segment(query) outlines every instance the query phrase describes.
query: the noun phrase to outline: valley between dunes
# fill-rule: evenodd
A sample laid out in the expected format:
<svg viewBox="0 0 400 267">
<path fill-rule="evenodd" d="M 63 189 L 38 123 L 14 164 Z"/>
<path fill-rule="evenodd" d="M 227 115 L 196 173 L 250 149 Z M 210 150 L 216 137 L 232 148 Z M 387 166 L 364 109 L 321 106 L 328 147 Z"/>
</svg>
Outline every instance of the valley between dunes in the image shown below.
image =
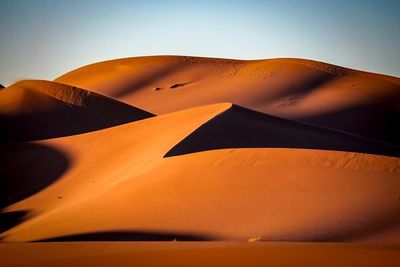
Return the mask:
<svg viewBox="0 0 400 267">
<path fill-rule="evenodd" d="M 353 70 L 310 60 L 292 59 L 255 60 L 251 61 L 173 56 L 156 56 L 113 60 L 89 65 L 70 72 L 52 81 L 29 80 L 21 81 L 0 90 L 0 115 L 2 136 L 0 140 L 1 207 L 0 266 L 81 266 L 137 263 L 153 266 L 152 255 L 158 255 L 166 266 L 202 266 L 206 265 L 231 266 L 261 265 L 266 266 L 344 266 L 394 266 L 400 257 L 400 79 L 393 77 Z M 29 254 L 29 259 L 17 258 L 16 253 Z"/>
</svg>

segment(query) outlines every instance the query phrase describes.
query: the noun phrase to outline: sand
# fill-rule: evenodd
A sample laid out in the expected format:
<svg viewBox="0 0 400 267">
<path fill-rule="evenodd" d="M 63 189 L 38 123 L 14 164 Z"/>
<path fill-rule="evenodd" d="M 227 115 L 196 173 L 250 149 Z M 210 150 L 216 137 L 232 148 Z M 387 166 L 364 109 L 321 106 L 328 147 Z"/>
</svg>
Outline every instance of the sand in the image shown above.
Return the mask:
<svg viewBox="0 0 400 267">
<path fill-rule="evenodd" d="M 0 239 L 0 266 L 90 266 L 95 264 L 100 266 L 138 264 L 149 266 L 162 263 L 168 266 L 246 266 L 251 265 L 276 266 L 394 266 L 399 257 L 400 233 L 400 162 L 397 132 L 399 79 L 382 75 L 366 73 L 312 61 L 292 59 L 244 61 L 183 57 L 142 57 L 98 63 L 70 72 L 54 81 L 21 81 L 0 91 L 0 111 L 4 135 L 0 142 L 1 186 L 7 190 L 0 197 Z M 275 105 L 283 95 L 292 94 L 295 87 L 305 94 L 291 105 Z M 367 109 L 376 115 L 356 119 L 363 109 Z M 363 85 L 351 87 L 342 87 L 358 79 Z M 310 122 L 311 117 L 325 118 L 318 123 Z M 349 110 L 344 118 L 337 114 Z M 30 257 L 16 257 L 22 253 Z"/>
<path fill-rule="evenodd" d="M 14 267 L 21 266 L 100 266 L 194 266 L 262 266 L 279 267 L 294 266 L 305 267 L 312 266 L 339 267 L 343 266 L 364 267 L 380 266 L 397 267 L 400 255 L 398 246 L 382 245 L 369 245 L 334 243 L 317 244 L 313 243 L 255 243 L 249 244 L 245 243 L 209 242 L 119 242 L 80 242 L 78 243 L 36 243 L 14 244 L 0 244 L 0 266 Z"/>
</svg>

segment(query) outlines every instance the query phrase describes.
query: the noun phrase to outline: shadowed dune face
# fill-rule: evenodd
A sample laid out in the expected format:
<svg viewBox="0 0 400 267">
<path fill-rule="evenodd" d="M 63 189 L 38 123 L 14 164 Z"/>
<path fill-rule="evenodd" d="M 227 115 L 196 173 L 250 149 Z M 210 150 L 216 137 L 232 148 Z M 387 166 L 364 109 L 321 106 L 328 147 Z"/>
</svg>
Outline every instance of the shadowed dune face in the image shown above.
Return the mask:
<svg viewBox="0 0 400 267">
<path fill-rule="evenodd" d="M 8 87 L 0 92 L 0 116 L 2 137 L 0 141 L 4 142 L 37 140 L 77 134 L 101 129 L 150 117 L 154 115 L 142 110 L 100 95 L 86 91 L 81 89 L 52 82 L 40 81 L 22 81 Z"/>
<path fill-rule="evenodd" d="M 59 178 L 71 165 L 71 159 L 64 153 L 55 147 L 44 144 L 24 143 L 19 144 L 0 144 L 1 151 L 0 156 L 0 178 L 2 194 L 0 196 L 0 207 L 6 207 L 39 192 L 47 187 Z"/>
<path fill-rule="evenodd" d="M 192 234 L 176 233 L 160 232 L 138 231 L 115 231 L 113 232 L 105 232 L 85 233 L 66 236 L 57 237 L 33 241 L 36 242 L 62 242 L 89 241 L 211 241 L 213 238 Z"/>
<path fill-rule="evenodd" d="M 400 82 L 398 78 L 352 70 L 324 63 L 298 59 L 285 59 L 255 60 L 251 61 L 171 56 L 158 56 L 121 59 L 97 63 L 80 68 L 57 78 L 56 81 L 92 90 L 107 95 L 116 97 L 125 102 L 157 114 L 162 114 L 191 107 L 222 102 L 229 102 L 265 113 L 281 117 L 314 123 L 321 126 L 334 128 L 393 144 L 399 144 L 400 129 L 391 120 L 399 121 L 400 99 Z M 176 84 L 184 85 L 175 88 L 171 87 Z M 368 110 L 364 117 L 359 116 Z"/>
<path fill-rule="evenodd" d="M 26 215 L 29 213 L 26 211 L 14 211 L 10 212 L 0 212 L 0 233 L 1 233 L 9 229 L 14 227 L 20 223 L 22 223 L 26 217 Z M 0 239 L 1 241 L 1 237 Z"/>
<path fill-rule="evenodd" d="M 231 148 L 295 148 L 318 149 L 367 153 L 395 156 L 400 156 L 400 147 L 388 145 L 384 143 L 380 143 L 357 136 L 322 128 L 273 117 L 236 106 L 232 107 L 200 127 L 168 152 L 165 157 L 180 155 L 208 150 Z"/>
<path fill-rule="evenodd" d="M 126 96 L 128 96 L 144 87 L 146 87 L 156 82 L 166 76 L 178 71 L 182 66 L 178 63 L 172 63 L 160 66 L 155 66 L 149 73 L 144 73 L 138 77 L 136 75 L 131 77 L 127 79 L 123 75 L 118 90 L 111 92 L 111 96 L 114 98 L 123 98 Z"/>
<path fill-rule="evenodd" d="M 317 125 L 325 125 L 330 128 L 339 129 L 343 128 L 347 129 L 351 128 L 354 129 L 354 133 L 362 135 L 367 132 L 369 137 L 381 137 L 376 139 L 381 139 L 389 143 L 400 145 L 399 139 L 400 133 L 400 112 L 392 105 L 367 104 L 365 105 L 352 107 L 325 114 L 311 116 L 303 120 L 305 122 Z M 374 124 L 374 128 L 370 126 Z"/>
</svg>

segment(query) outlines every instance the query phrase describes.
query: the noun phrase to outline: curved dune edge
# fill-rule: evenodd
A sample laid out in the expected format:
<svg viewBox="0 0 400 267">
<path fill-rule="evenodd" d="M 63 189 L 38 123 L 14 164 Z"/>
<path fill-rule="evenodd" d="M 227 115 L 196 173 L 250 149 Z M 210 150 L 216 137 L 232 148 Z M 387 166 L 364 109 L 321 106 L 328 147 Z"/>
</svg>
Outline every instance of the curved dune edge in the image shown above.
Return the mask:
<svg viewBox="0 0 400 267">
<path fill-rule="evenodd" d="M 217 240 L 245 240 L 259 236 L 266 240 L 297 241 L 337 241 L 400 242 L 398 217 L 400 206 L 398 199 L 400 158 L 349 152 L 304 149 L 268 148 L 226 149 L 212 150 L 166 158 L 162 158 L 170 149 L 201 127 L 232 108 L 232 104 L 224 103 L 185 110 L 84 134 L 41 141 L 35 143 L 56 148 L 70 158 L 73 163 L 63 175 L 49 186 L 28 198 L 6 208 L 7 212 L 28 210 L 31 217 L 2 234 L 4 241 L 12 242 L 40 240 L 92 233 L 180 233 Z M 21 144 L 14 144 L 16 149 Z"/>
<path fill-rule="evenodd" d="M 400 124 L 400 78 L 393 77 L 354 70 L 316 61 L 296 59 L 239 60 L 175 56 L 151 56 L 111 60 L 88 65 L 70 72 L 56 79 L 57 81 L 84 88 L 107 95 L 156 114 L 161 114 L 193 107 L 222 102 L 229 102 L 268 114 L 289 119 L 297 120 L 349 132 L 389 143 L 400 144 L 400 131 L 394 126 Z"/>
<path fill-rule="evenodd" d="M 97 130 L 150 117 L 154 115 L 147 112 L 107 97 L 82 89 L 59 83 L 39 80 L 28 80 L 18 82 L 0 91 L 0 118 L 2 122 L 1 128 L 2 136 L 0 141 L 4 142 L 17 141 L 27 141 L 51 138 L 76 134 Z"/>
</svg>

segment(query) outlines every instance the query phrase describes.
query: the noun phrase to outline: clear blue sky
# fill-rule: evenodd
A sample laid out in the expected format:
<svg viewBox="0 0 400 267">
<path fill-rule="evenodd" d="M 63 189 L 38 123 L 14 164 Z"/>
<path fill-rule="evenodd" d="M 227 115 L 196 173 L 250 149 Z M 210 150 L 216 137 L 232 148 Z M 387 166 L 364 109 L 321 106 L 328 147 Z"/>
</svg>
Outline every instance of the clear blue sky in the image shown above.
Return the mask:
<svg viewBox="0 0 400 267">
<path fill-rule="evenodd" d="M 72 69 L 95 62 L 115 58 L 148 55 L 170 54 L 247 59 L 286 57 L 308 58 L 364 70 L 392 75 L 400 77 L 400 1 L 370 0 L 350 1 L 283 1 L 217 1 L 150 1 L 38 0 L 0 0 L 0 83 L 7 85 L 20 79 L 32 78 L 41 79 L 52 79 Z"/>
</svg>

